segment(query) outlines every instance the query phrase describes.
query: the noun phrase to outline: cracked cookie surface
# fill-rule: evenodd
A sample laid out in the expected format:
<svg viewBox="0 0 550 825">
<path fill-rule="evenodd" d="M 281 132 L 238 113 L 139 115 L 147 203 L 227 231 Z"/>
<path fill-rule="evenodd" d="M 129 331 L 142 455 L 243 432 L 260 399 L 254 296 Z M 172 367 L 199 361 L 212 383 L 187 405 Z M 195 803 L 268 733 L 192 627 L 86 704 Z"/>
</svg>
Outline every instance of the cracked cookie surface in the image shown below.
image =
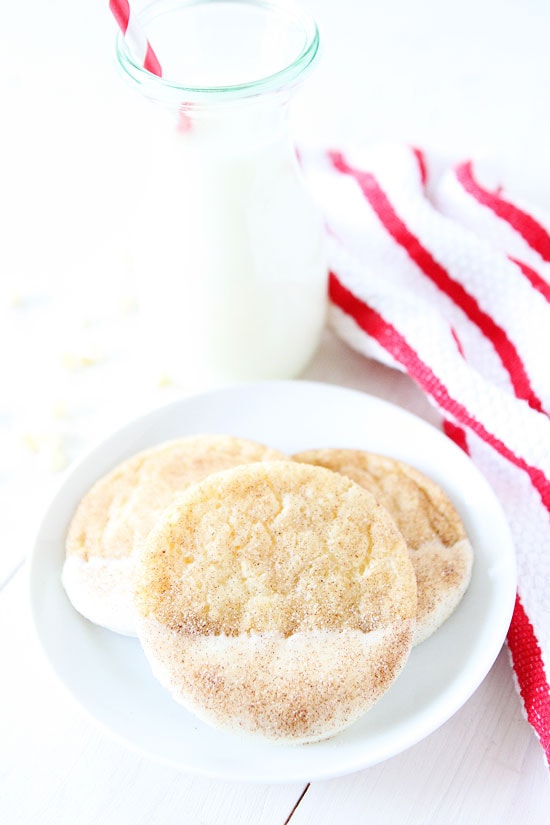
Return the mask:
<svg viewBox="0 0 550 825">
<path fill-rule="evenodd" d="M 215 474 L 188 490 L 153 529 L 136 567 L 136 604 L 139 615 L 138 634 L 154 673 L 175 698 L 211 724 L 280 741 L 297 742 L 312 741 L 330 736 L 348 725 L 369 708 L 395 680 L 410 652 L 416 612 L 416 581 L 403 538 L 384 509 L 362 487 L 332 471 L 286 460 L 244 466 Z"/>
<path fill-rule="evenodd" d="M 473 559 L 473 551 L 458 513 L 446 494 L 435 482 L 411 466 L 392 458 L 364 451 L 351 449 L 326 448 L 306 451 L 293 455 L 294 460 L 331 469 L 355 481 L 375 496 L 393 517 L 407 544 L 417 579 L 418 595 L 417 623 L 414 644 L 422 642 L 441 626 L 457 607 L 470 582 Z"/>
<path fill-rule="evenodd" d="M 135 615 L 132 586 L 134 558 L 160 514 L 186 488 L 210 474 L 239 464 L 285 457 L 278 451 L 253 441 L 227 435 L 201 434 L 168 441 L 140 452 L 121 463 L 95 483 L 81 501 L 70 524 L 66 544 L 66 558 L 63 571 L 63 584 L 75 608 L 92 621 L 122 633 L 135 634 Z"/>
</svg>

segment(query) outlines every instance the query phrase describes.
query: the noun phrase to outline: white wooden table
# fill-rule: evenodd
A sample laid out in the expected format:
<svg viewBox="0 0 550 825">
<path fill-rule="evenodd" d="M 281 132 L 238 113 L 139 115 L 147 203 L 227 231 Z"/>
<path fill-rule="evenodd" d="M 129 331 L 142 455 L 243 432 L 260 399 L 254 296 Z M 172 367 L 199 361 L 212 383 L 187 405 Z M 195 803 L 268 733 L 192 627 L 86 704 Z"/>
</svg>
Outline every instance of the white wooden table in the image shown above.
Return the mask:
<svg viewBox="0 0 550 825">
<path fill-rule="evenodd" d="M 124 251 L 117 246 L 115 226 L 123 192 L 130 198 L 136 173 L 122 182 L 115 161 L 120 150 L 139 157 L 139 136 L 113 132 L 114 116 L 126 101 L 110 64 L 113 26 L 104 5 L 30 2 L 4 10 L 0 41 L 0 97 L 4 107 L 0 157 L 0 211 L 4 231 L 0 247 L 0 361 L 2 394 L 0 412 L 0 487 L 2 522 L 0 569 L 0 822 L 12 825 L 139 825 L 143 824 L 230 825 L 426 824 L 542 825 L 548 821 L 550 786 L 538 742 L 522 717 L 505 649 L 482 685 L 459 712 L 431 736 L 395 758 L 357 774 L 321 782 L 272 785 L 233 784 L 186 775 L 136 755 L 90 721 L 54 678 L 35 638 L 28 608 L 25 561 L 42 511 L 59 480 L 59 471 L 95 440 L 130 417 L 189 388 L 165 385 L 161 363 L 131 374 L 123 399 L 117 391 L 121 331 L 134 323 L 124 270 Z M 294 125 L 301 140 L 334 144 L 349 138 L 410 140 L 452 155 L 482 155 L 493 159 L 520 191 L 550 206 L 549 99 L 550 54 L 546 45 L 550 8 L 545 0 L 465 0 L 460 4 L 390 0 L 383 5 L 308 0 L 326 35 L 324 60 L 300 97 Z M 328 334 L 304 377 L 353 387 L 381 396 L 437 424 L 436 414 L 408 378 L 358 356 Z M 108 306 L 98 301 L 106 282 L 114 286 Z"/>
</svg>

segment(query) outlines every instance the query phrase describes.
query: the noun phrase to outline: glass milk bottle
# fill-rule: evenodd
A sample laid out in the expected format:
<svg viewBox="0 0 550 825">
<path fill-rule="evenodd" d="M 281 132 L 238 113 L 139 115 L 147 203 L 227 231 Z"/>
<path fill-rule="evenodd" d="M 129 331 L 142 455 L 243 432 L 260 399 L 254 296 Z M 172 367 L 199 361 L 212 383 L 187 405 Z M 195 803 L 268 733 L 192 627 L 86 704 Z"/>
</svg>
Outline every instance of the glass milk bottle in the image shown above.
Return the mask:
<svg viewBox="0 0 550 825">
<path fill-rule="evenodd" d="M 124 73 L 147 100 L 147 124 L 151 131 L 150 155 L 136 173 L 143 176 L 143 200 L 134 224 L 133 250 L 147 347 L 155 352 L 163 369 L 188 386 L 205 386 L 230 381 L 296 377 L 316 350 L 325 319 L 327 277 L 322 220 L 305 186 L 288 126 L 288 108 L 291 94 L 318 53 L 319 37 L 315 22 L 301 10 L 287 4 L 257 0 L 175 0 L 150 4 L 140 15 L 141 24 L 162 66 L 162 77 L 151 74 L 138 64 L 121 36 L 117 42 L 117 60 Z"/>
</svg>

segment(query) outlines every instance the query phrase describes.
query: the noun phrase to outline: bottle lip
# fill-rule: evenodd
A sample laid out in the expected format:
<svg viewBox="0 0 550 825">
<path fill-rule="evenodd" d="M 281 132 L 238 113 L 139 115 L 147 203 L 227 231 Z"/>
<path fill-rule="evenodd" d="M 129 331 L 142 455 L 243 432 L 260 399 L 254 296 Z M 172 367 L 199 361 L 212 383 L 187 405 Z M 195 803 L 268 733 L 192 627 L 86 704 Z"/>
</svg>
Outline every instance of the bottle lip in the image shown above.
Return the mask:
<svg viewBox="0 0 550 825">
<path fill-rule="evenodd" d="M 211 103 L 244 98 L 277 92 L 289 88 L 301 80 L 319 52 L 320 40 L 319 31 L 315 19 L 290 0 L 181 0 L 175 3 L 171 0 L 154 0 L 139 12 L 139 17 L 144 26 L 158 16 L 174 9 L 222 2 L 226 5 L 251 6 L 281 15 L 294 25 L 299 26 L 304 35 L 304 43 L 296 57 L 277 71 L 246 82 L 223 85 L 190 85 L 153 74 L 137 62 L 122 34 L 118 33 L 115 45 L 115 54 L 119 68 L 129 78 L 150 98 L 168 102 L 176 100 L 180 102 Z"/>
</svg>

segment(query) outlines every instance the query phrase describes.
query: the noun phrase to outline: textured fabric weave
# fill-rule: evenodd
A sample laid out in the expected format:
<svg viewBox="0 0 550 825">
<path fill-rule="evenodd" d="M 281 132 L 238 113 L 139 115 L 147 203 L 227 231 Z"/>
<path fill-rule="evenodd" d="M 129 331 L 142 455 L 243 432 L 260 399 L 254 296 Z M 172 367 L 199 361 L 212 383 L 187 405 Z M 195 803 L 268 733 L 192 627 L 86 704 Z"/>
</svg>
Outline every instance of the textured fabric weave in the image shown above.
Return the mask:
<svg viewBox="0 0 550 825">
<path fill-rule="evenodd" d="M 301 155 L 308 182 L 326 217 L 329 240 L 331 325 L 348 344 L 365 355 L 407 372 L 441 411 L 446 433 L 465 449 L 496 491 L 509 520 L 517 552 L 518 592 L 508 642 L 518 690 L 526 714 L 550 762 L 550 448 L 550 230 L 550 219 L 500 190 L 482 185 L 471 161 L 460 163 L 430 179 L 430 158 L 416 148 L 397 146 Z"/>
</svg>

